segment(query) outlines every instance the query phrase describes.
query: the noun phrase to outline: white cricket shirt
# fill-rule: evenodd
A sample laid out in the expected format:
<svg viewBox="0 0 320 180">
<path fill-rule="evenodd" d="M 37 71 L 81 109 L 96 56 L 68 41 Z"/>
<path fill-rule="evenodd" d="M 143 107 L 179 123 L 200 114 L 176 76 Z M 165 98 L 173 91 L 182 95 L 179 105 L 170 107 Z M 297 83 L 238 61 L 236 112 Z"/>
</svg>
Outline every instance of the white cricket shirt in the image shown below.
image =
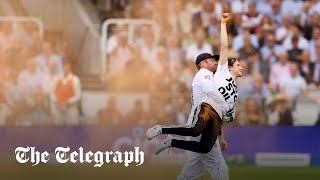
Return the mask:
<svg viewBox="0 0 320 180">
<path fill-rule="evenodd" d="M 222 119 L 222 117 L 226 112 L 234 108 L 235 102 L 238 97 L 237 89 L 235 80 L 234 79 L 230 73 L 228 67 L 228 62 L 221 66 L 220 64 L 219 64 L 213 80 L 213 86 L 214 86 L 213 90 L 208 93 L 208 96 L 204 96 L 206 97 L 201 101 L 208 103 L 214 107 L 216 111 Z"/>
<path fill-rule="evenodd" d="M 214 87 L 213 84 L 213 80 L 214 74 L 210 70 L 204 69 L 200 69 L 195 76 L 193 81 L 192 84 L 192 89 L 191 100 L 192 105 L 191 112 L 189 115 L 187 125 L 191 125 L 192 123 L 193 117 L 194 115 L 194 111 L 198 105 L 199 106 L 201 104 L 202 100 L 205 96 L 207 94 L 211 91 L 212 91 Z M 195 122 L 193 122 L 193 123 L 197 123 Z"/>
</svg>

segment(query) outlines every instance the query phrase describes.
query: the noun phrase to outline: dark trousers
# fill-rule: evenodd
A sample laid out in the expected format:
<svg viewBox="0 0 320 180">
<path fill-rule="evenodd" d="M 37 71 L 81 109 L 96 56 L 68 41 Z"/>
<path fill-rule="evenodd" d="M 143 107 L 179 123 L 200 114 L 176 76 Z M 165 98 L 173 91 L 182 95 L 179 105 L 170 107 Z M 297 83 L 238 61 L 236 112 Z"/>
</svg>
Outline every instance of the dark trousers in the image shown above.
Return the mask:
<svg viewBox="0 0 320 180">
<path fill-rule="evenodd" d="M 197 120 L 196 124 L 192 127 L 172 127 L 162 128 L 162 134 L 172 134 L 184 136 L 191 136 L 196 137 L 202 134 L 201 138 L 199 142 L 195 141 L 189 141 L 173 139 L 170 146 L 177 148 L 191 151 L 199 153 L 208 153 L 212 148 L 217 138 L 221 131 L 221 127 L 222 121 L 218 114 L 213 108 L 212 106 L 206 103 L 203 103 L 197 107 L 195 111 L 194 120 Z"/>
</svg>

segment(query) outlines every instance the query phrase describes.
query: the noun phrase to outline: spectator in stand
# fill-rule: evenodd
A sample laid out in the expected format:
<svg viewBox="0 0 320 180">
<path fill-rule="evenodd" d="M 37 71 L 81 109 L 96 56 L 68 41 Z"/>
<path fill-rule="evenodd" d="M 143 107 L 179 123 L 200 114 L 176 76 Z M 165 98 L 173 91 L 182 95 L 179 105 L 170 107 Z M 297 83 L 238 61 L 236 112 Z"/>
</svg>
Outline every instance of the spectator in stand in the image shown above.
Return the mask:
<svg viewBox="0 0 320 180">
<path fill-rule="evenodd" d="M 283 50 L 282 46 L 276 44 L 274 35 L 272 34 L 268 34 L 265 38 L 265 45 L 260 49 L 260 53 L 262 58 L 262 67 L 261 71 L 262 75 L 263 76 L 265 81 L 267 81 L 269 77 L 270 71 L 271 66 L 278 61 L 278 57 Z"/>
<path fill-rule="evenodd" d="M 153 3 L 152 1 L 148 1 L 150 2 L 149 4 L 151 5 L 147 5 L 146 8 L 151 11 L 152 20 L 154 20 L 159 25 L 161 34 L 168 34 L 169 32 L 170 26 L 167 20 L 168 20 L 168 13 L 169 15 L 168 8 L 168 1 L 160 0 L 153 0 Z M 146 16 L 143 16 L 139 18 L 146 18 Z M 139 8 L 139 12 L 140 10 L 142 8 Z"/>
<path fill-rule="evenodd" d="M 106 55 L 110 55 L 118 45 L 118 37 L 122 31 L 125 31 L 125 27 L 121 26 L 111 26 L 110 29 L 110 35 L 111 33 L 110 38 L 109 36 L 107 40 L 106 38 L 106 45 L 105 49 L 107 53 Z"/>
<path fill-rule="evenodd" d="M 243 14 L 242 17 L 242 21 L 244 22 L 248 22 L 251 26 L 251 27 L 250 31 L 254 33 L 258 32 L 257 31 L 257 25 L 258 27 L 264 15 L 258 12 L 257 13 L 256 7 L 256 3 L 252 2 L 251 1 L 248 5 L 248 13 Z"/>
<path fill-rule="evenodd" d="M 195 36 L 195 40 L 196 42 L 192 44 L 187 47 L 186 56 L 186 58 L 187 62 L 191 62 L 195 63 L 195 60 L 198 55 L 205 52 L 213 54 L 211 53 L 213 53 L 211 45 L 205 41 L 206 37 L 205 32 L 199 29 L 196 33 Z"/>
<path fill-rule="evenodd" d="M 309 49 L 311 56 L 311 60 L 312 62 L 316 62 L 319 61 L 320 63 L 320 54 L 319 50 L 315 44 L 316 41 L 320 39 L 320 26 L 315 26 L 313 29 L 312 34 L 313 34 L 309 44 Z"/>
<path fill-rule="evenodd" d="M 214 1 L 210 0 L 203 0 L 202 3 L 202 10 L 193 14 L 192 19 L 192 31 L 199 30 L 205 31 L 208 27 L 210 19 L 210 15 L 214 13 L 215 10 Z"/>
<path fill-rule="evenodd" d="M 320 2 L 317 0 L 312 0 L 311 3 L 312 3 L 311 7 L 309 11 L 309 14 L 316 14 L 320 15 Z"/>
<path fill-rule="evenodd" d="M 25 113 L 24 119 L 27 120 L 28 117 L 29 119 L 29 121 L 32 122 L 33 125 L 40 125 L 49 124 L 53 123 L 51 121 L 49 107 L 48 108 L 47 94 L 44 93 L 42 89 L 38 88 L 35 93 L 34 100 L 33 100 L 34 102 L 32 106 L 30 108 L 29 112 Z"/>
<path fill-rule="evenodd" d="M 26 67 L 26 68 L 20 72 L 18 77 L 17 81 L 19 92 L 23 100 L 27 105 L 28 106 L 32 106 L 34 103 L 35 95 L 35 91 L 36 93 L 37 89 L 42 89 L 42 80 L 41 73 L 40 75 L 37 71 L 37 67 L 36 62 L 34 58 L 30 58 L 27 60 Z"/>
<path fill-rule="evenodd" d="M 313 49 L 315 50 L 311 51 L 311 61 L 315 63 L 315 65 L 314 80 L 317 84 L 318 83 L 320 82 L 320 38 L 315 41 L 314 46 L 313 48 L 311 47 Z"/>
<path fill-rule="evenodd" d="M 264 103 L 266 99 L 267 99 L 270 94 L 269 90 L 266 83 L 263 80 L 262 76 L 259 74 L 253 74 L 252 77 L 252 83 L 248 85 L 248 93 L 250 97 L 255 99 L 260 108 L 264 108 Z"/>
<path fill-rule="evenodd" d="M 194 13 L 191 13 L 185 9 L 185 5 L 183 0 L 178 0 L 174 1 L 169 1 L 169 7 L 168 5 L 169 10 L 168 21 L 172 29 L 173 34 L 174 33 L 181 34 L 186 34 L 190 32 L 191 30 L 191 22 L 192 14 Z"/>
<path fill-rule="evenodd" d="M 43 42 L 42 45 L 42 50 L 40 54 L 36 57 L 37 66 L 37 70 L 40 74 L 44 75 L 49 73 L 49 70 L 48 65 L 49 61 L 53 61 L 56 65 L 56 75 L 61 74 L 63 71 L 62 59 L 58 54 L 53 51 L 52 45 L 48 42 Z"/>
<path fill-rule="evenodd" d="M 192 1 L 187 1 L 186 4 L 186 11 L 193 15 L 194 14 L 200 11 L 202 11 L 202 0 L 190 0 Z"/>
<path fill-rule="evenodd" d="M 172 34 L 168 37 L 167 42 L 167 46 L 168 52 L 167 50 L 168 57 L 168 61 L 170 69 L 170 72 L 176 71 L 181 72 L 183 69 L 185 55 L 184 50 L 182 47 L 181 37 L 177 34 Z"/>
<path fill-rule="evenodd" d="M 152 31 L 150 27 L 148 27 L 145 31 L 143 35 L 143 44 L 140 46 L 141 50 L 141 56 L 143 60 L 144 61 L 149 64 L 150 63 L 152 63 L 153 59 L 155 59 L 157 55 L 157 47 L 154 42 L 154 39 Z"/>
<path fill-rule="evenodd" d="M 163 68 L 167 67 L 168 61 L 167 53 L 165 48 L 164 47 L 160 47 L 156 49 L 158 50 L 157 51 L 156 56 L 153 60 L 149 62 L 148 67 L 152 68 L 150 70 L 155 73 L 159 75 L 166 71 L 168 71 Z M 177 69 L 181 68 L 177 58 L 172 63 L 174 67 L 171 68 L 174 68 L 169 70 L 173 72 L 176 68 Z"/>
<path fill-rule="evenodd" d="M 317 13 L 313 13 L 306 22 L 305 26 L 302 27 L 304 27 L 303 29 L 304 37 L 309 40 L 313 37 L 312 36 L 313 28 L 317 26 L 320 26 L 320 14 Z"/>
<path fill-rule="evenodd" d="M 307 84 L 313 84 L 314 81 L 313 78 L 315 66 L 315 64 L 310 61 L 310 55 L 309 51 L 306 50 L 302 52 L 301 58 L 301 62 L 299 64 L 299 71 L 301 72 L 301 76 L 306 80 Z"/>
<path fill-rule="evenodd" d="M 141 49 L 137 47 L 134 47 L 133 52 L 133 59 L 129 61 L 126 65 L 126 69 L 122 73 L 118 75 L 117 79 L 113 80 L 116 84 L 117 83 L 120 88 L 120 89 L 130 91 L 139 92 L 143 92 L 148 90 L 149 74 L 153 73 L 151 69 L 152 69 L 151 63 L 157 64 L 158 62 L 159 61 L 154 62 L 155 60 L 156 59 L 152 59 L 152 61 L 148 61 L 148 62 L 144 61 L 142 56 L 141 53 Z"/>
<path fill-rule="evenodd" d="M 261 57 L 258 51 L 253 51 L 252 54 L 249 55 L 248 59 L 249 65 L 250 63 L 249 69 L 249 73 L 252 74 L 261 74 L 261 70 L 263 67 L 261 66 L 263 66 Z"/>
<path fill-rule="evenodd" d="M 247 34 L 246 33 L 243 37 L 243 46 L 239 51 L 240 55 L 239 58 L 242 59 L 248 59 L 249 57 L 250 56 L 258 51 L 251 43 L 250 36 Z"/>
<path fill-rule="evenodd" d="M 251 0 L 233 0 L 231 4 L 232 12 L 233 13 L 240 13 L 244 14 L 248 12 L 248 8 L 250 1 Z M 223 11 L 226 12 L 231 12 L 229 11 Z"/>
<path fill-rule="evenodd" d="M 290 28 L 292 25 L 292 21 L 290 17 L 291 16 L 286 15 L 284 16 L 283 17 L 283 22 L 280 27 L 276 29 L 276 41 L 281 44 L 283 43 L 284 39 L 286 39 L 290 34 Z"/>
<path fill-rule="evenodd" d="M 57 51 L 57 53 L 61 58 L 62 59 L 70 59 L 68 60 L 72 59 L 72 53 L 70 52 L 69 43 L 66 39 L 64 39 L 60 41 L 59 44 Z"/>
<path fill-rule="evenodd" d="M 9 67 L 5 63 L 6 68 L 3 72 L 6 74 L 3 76 L 6 80 L 3 83 L 3 93 L 5 100 L 11 110 L 11 107 L 16 107 L 17 105 L 21 100 L 21 95 L 18 84 L 18 77 L 20 73 L 16 69 Z"/>
<path fill-rule="evenodd" d="M 286 97 L 280 94 L 279 94 L 275 96 L 269 106 L 270 106 L 270 112 L 267 114 L 268 124 L 269 125 L 273 126 L 278 125 L 293 125 L 293 121 L 294 121 L 291 108 L 287 105 L 289 103 L 287 103 L 288 101 Z"/>
<path fill-rule="evenodd" d="M 51 88 L 52 90 L 52 85 L 56 76 L 57 76 L 56 73 L 56 66 L 55 62 L 51 61 L 49 61 L 48 66 L 49 71 L 48 74 L 43 75 L 42 78 L 42 87 L 45 95 L 49 96 L 50 94 Z"/>
<path fill-rule="evenodd" d="M 207 32 L 210 38 L 212 36 L 216 37 L 219 37 L 219 32 L 220 34 L 219 27 L 219 22 L 217 16 L 216 17 L 215 13 L 211 13 L 210 15 L 209 22 L 207 29 Z"/>
<path fill-rule="evenodd" d="M 260 24 L 258 28 L 257 26 L 258 30 L 259 33 L 260 28 L 269 26 L 270 27 L 273 29 L 275 29 L 275 25 L 274 23 L 269 16 L 265 15 L 264 15 L 261 20 L 260 23 Z"/>
<path fill-rule="evenodd" d="M 81 97 L 81 87 L 79 77 L 72 73 L 71 64 L 69 61 L 65 60 L 63 63 L 63 73 L 57 76 L 54 80 L 50 95 L 51 102 L 53 106 L 52 110 L 53 110 L 52 114 L 55 122 L 58 125 L 66 124 L 69 125 L 75 125 L 79 124 L 79 112 L 78 105 L 80 101 Z"/>
<path fill-rule="evenodd" d="M 305 96 L 307 92 L 307 85 L 305 80 L 299 73 L 298 65 L 296 63 L 292 63 L 290 66 L 290 75 L 288 76 L 284 76 L 279 85 L 280 93 L 286 96 L 290 104 L 291 102 L 291 106 L 294 110 L 297 101 L 300 96 Z"/>
<path fill-rule="evenodd" d="M 256 35 L 250 33 L 250 24 L 248 22 L 244 22 L 241 24 L 242 30 L 242 32 L 235 37 L 234 37 L 232 45 L 232 49 L 235 51 L 238 51 L 243 47 L 244 43 L 243 38 L 244 36 L 248 36 L 250 37 L 250 41 L 252 45 L 256 48 L 260 47 L 259 46 L 259 43 Z"/>
<path fill-rule="evenodd" d="M 282 23 L 283 13 L 282 15 L 281 8 L 281 1 L 279 0 L 272 0 L 271 3 L 272 12 L 270 14 L 266 14 L 269 16 L 276 26 L 277 29 Z"/>
<path fill-rule="evenodd" d="M 41 43 L 39 30 L 36 23 L 29 21 L 24 21 L 26 22 L 22 22 L 22 27 L 20 30 L 19 35 L 22 39 L 23 43 L 24 44 L 31 49 L 32 49 L 33 53 L 38 53 L 38 52 L 41 48 Z"/>
<path fill-rule="evenodd" d="M 281 7 L 281 13 L 282 11 L 283 15 L 287 15 L 295 18 L 296 17 L 299 15 L 303 7 L 303 2 L 300 0 L 284 0 Z"/>
<path fill-rule="evenodd" d="M 255 98 L 248 98 L 243 104 L 241 111 L 239 109 L 238 113 L 237 117 L 238 117 L 239 125 L 255 125 L 253 126 L 260 125 L 264 125 L 265 123 L 265 117 L 261 107 Z"/>
<path fill-rule="evenodd" d="M 216 17 L 220 20 L 221 17 L 219 16 L 221 15 L 223 11 L 222 10 L 222 2 L 219 0 L 211 0 L 213 3 L 214 9 L 214 13 Z M 230 12 L 229 10 L 228 12 Z"/>
<path fill-rule="evenodd" d="M 242 15 L 239 13 L 235 13 L 237 14 L 233 14 L 233 16 L 231 20 L 231 24 L 228 30 L 232 36 L 233 37 L 234 37 L 240 34 L 242 30 L 241 26 L 242 24 Z"/>
<path fill-rule="evenodd" d="M 117 40 L 118 44 L 117 45 L 113 50 L 110 57 L 108 66 L 109 68 L 109 72 L 110 76 L 115 76 L 119 75 L 119 73 L 124 71 L 125 67 L 130 60 L 132 60 L 134 55 L 133 52 L 131 45 L 129 45 L 128 40 L 128 36 L 126 31 L 121 31 L 117 36 Z"/>
<path fill-rule="evenodd" d="M 100 109 L 98 113 L 99 117 L 99 124 L 104 125 L 116 125 L 123 124 L 124 117 L 123 116 L 118 108 L 115 96 L 110 96 L 106 102 L 106 105 L 101 109 Z"/>
<path fill-rule="evenodd" d="M 283 51 L 285 52 L 280 53 L 279 57 L 279 61 L 273 64 L 272 64 L 270 73 L 269 80 L 273 87 L 279 85 L 283 78 L 288 77 L 289 75 L 290 64 L 288 61 L 288 57 L 287 52 Z"/>
<path fill-rule="evenodd" d="M 298 21 L 300 25 L 300 26 L 305 27 L 307 24 L 307 22 L 310 17 L 309 11 L 310 11 L 312 4 L 312 2 L 310 1 L 304 1 L 302 9 L 299 16 L 298 17 Z"/>
<path fill-rule="evenodd" d="M 230 1 L 224 1 L 220 2 L 223 4 L 221 4 L 222 8 L 222 12 L 232 12 L 232 10 L 231 6 L 232 6 Z"/>
<path fill-rule="evenodd" d="M 26 67 L 20 72 L 19 73 L 17 80 L 18 95 L 18 99 L 14 98 L 12 102 L 11 100 L 12 105 L 11 109 L 13 110 L 14 122 L 11 123 L 15 124 L 26 125 L 30 125 L 33 123 L 33 119 L 31 115 L 33 109 L 36 103 L 38 97 L 38 92 L 42 93 L 43 92 L 42 85 L 42 79 L 41 75 L 37 72 L 37 68 L 36 63 L 34 58 L 29 58 L 26 63 Z M 13 92 L 12 95 L 16 95 Z"/>
<path fill-rule="evenodd" d="M 265 44 L 265 37 L 269 35 L 270 34 L 275 34 L 275 27 L 271 20 L 268 16 L 264 16 L 262 20 L 261 21 L 260 25 L 256 27 L 256 33 L 255 33 L 257 37 L 259 45 L 259 49 L 260 48 Z"/>
<path fill-rule="evenodd" d="M 296 37 L 294 37 L 290 40 L 292 40 L 292 48 L 288 49 L 287 51 L 290 63 L 291 62 L 292 62 L 296 63 L 301 62 L 301 57 L 303 50 L 298 47 L 298 38 Z"/>
<path fill-rule="evenodd" d="M 283 42 L 283 48 L 286 50 L 292 49 L 292 38 L 297 38 L 298 40 L 298 48 L 303 50 L 308 49 L 309 46 L 308 42 L 309 44 L 308 40 L 303 37 L 301 33 L 301 27 L 297 24 L 292 24 L 290 28 L 290 35 L 285 38 Z"/>
<path fill-rule="evenodd" d="M 271 0 L 256 0 L 257 4 L 256 3 L 256 8 L 258 12 L 265 15 L 270 14 L 272 13 L 272 9 L 270 4 Z"/>
</svg>

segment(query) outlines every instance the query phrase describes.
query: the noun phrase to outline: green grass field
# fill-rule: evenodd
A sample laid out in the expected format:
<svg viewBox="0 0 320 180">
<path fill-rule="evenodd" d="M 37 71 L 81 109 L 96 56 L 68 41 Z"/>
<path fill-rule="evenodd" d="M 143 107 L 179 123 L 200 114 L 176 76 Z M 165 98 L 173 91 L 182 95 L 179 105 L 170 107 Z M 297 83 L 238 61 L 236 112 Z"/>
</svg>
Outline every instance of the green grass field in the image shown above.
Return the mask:
<svg viewBox="0 0 320 180">
<path fill-rule="evenodd" d="M 112 180 L 133 179 L 143 179 L 148 180 L 154 179 L 158 180 L 163 179 L 175 179 L 182 167 L 178 165 L 144 165 L 137 167 L 134 166 L 126 168 L 122 166 L 109 166 L 105 165 L 100 168 L 93 168 L 92 166 L 84 165 L 42 165 L 33 167 L 29 165 L 0 165 L 1 173 L 0 179 L 3 180 L 35 180 L 39 179 L 44 180 L 97 180 L 108 179 Z M 230 166 L 230 179 L 233 180 L 320 180 L 320 167 L 266 167 L 244 166 Z M 202 179 L 207 180 L 211 179 L 207 172 Z"/>
</svg>

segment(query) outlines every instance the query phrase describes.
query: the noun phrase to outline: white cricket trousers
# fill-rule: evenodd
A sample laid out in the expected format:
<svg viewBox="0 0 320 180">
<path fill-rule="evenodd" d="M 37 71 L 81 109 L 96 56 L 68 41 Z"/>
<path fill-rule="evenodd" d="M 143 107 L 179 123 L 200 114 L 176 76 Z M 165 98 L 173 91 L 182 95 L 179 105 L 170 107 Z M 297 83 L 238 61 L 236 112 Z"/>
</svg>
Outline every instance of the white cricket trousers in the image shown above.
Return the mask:
<svg viewBox="0 0 320 180">
<path fill-rule="evenodd" d="M 216 141 L 209 153 L 204 154 L 188 151 L 187 153 L 188 159 L 179 175 L 178 174 L 177 180 L 197 180 L 201 179 L 205 172 L 205 170 L 208 170 L 213 180 L 229 180 L 229 172 L 228 167 L 225 161 L 222 153 L 220 148 L 220 144 L 218 139 L 218 137 Z M 201 135 L 197 137 L 191 137 L 192 140 L 195 140 L 199 141 L 201 136 Z"/>
</svg>

